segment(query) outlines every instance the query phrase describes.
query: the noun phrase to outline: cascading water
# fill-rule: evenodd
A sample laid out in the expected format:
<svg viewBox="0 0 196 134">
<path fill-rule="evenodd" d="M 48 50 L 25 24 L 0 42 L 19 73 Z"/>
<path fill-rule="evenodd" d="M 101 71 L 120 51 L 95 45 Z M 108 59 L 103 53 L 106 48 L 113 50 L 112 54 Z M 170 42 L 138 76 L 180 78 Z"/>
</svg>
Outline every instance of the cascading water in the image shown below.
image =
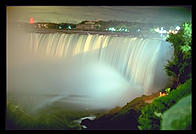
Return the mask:
<svg viewBox="0 0 196 134">
<path fill-rule="evenodd" d="M 31 93 L 40 95 L 51 94 L 53 95 L 53 99 L 49 98 L 41 99 L 40 103 L 35 106 L 34 109 L 39 109 L 49 104 L 54 104 L 54 102 L 60 102 L 76 104 L 81 104 L 82 107 L 95 109 L 98 108 L 111 108 L 118 105 L 122 106 L 136 97 L 145 94 L 150 94 L 164 88 L 168 82 L 168 78 L 165 73 L 164 66 L 168 60 L 172 58 L 173 50 L 170 44 L 162 40 L 124 37 L 117 37 L 106 35 L 90 35 L 68 34 L 59 33 L 51 34 L 29 33 L 28 36 L 28 45 L 24 45 L 24 49 L 26 54 L 18 65 L 18 69 L 9 69 L 15 73 L 10 73 L 9 85 L 9 89 L 14 88 L 18 88 L 18 90 L 27 90 Z M 21 80 L 17 80 L 17 78 L 12 76 L 21 74 Z"/>
<path fill-rule="evenodd" d="M 150 39 L 135 38 L 121 37 L 116 37 L 100 35 L 89 35 L 67 34 L 41 34 L 31 33 L 31 47 L 33 51 L 37 54 L 48 56 L 55 56 L 61 58 L 66 58 L 70 56 L 74 56 L 81 55 L 81 60 L 89 59 L 90 56 L 94 60 L 105 63 L 111 66 L 117 70 L 128 80 L 142 85 L 144 90 L 144 94 L 149 94 L 156 90 L 164 87 L 168 82 L 164 72 L 163 68 L 167 61 L 171 58 L 172 54 L 172 50 L 170 44 L 162 40 Z M 156 75 L 156 71 L 159 71 L 159 76 Z M 157 79 L 162 82 L 157 83 Z"/>
</svg>

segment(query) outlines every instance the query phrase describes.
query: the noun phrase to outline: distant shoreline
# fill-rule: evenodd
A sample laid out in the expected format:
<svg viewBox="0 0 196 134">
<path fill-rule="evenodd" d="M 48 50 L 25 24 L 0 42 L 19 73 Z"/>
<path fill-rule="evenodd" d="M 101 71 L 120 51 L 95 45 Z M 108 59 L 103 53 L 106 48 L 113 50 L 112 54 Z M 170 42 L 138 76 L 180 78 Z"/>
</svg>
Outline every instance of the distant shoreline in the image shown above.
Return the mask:
<svg viewBox="0 0 196 134">
<path fill-rule="evenodd" d="M 47 29 L 43 29 L 39 30 L 30 30 L 27 32 L 33 33 L 48 34 L 62 33 L 67 34 L 74 34 L 89 35 L 101 35 L 105 36 L 109 35 L 107 36 L 122 37 L 138 38 L 145 38 L 143 39 L 149 38 L 153 39 L 164 40 L 163 38 L 155 36 L 147 37 L 142 34 L 135 34 L 128 32 L 118 32 L 102 31 L 95 31 L 79 30 L 63 30 L 49 29 L 45 30 Z"/>
<path fill-rule="evenodd" d="M 50 29 L 46 29 L 48 30 L 42 29 L 44 30 L 33 30 L 29 32 L 40 33 L 46 34 L 55 33 L 59 33 L 74 34 L 78 34 L 76 33 L 83 34 L 94 34 L 105 35 L 109 35 L 124 36 L 134 36 L 130 34 L 132 33 L 113 32 L 105 31 L 92 31 L 88 30 L 90 31 L 84 30 L 62 30 Z"/>
</svg>

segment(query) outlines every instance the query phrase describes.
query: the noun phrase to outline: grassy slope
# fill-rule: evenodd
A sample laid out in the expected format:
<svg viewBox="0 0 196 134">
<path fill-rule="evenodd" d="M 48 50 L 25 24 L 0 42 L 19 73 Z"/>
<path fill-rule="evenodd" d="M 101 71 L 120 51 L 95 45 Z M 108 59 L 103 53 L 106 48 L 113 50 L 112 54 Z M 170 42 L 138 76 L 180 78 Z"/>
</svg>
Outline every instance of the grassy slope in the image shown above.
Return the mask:
<svg viewBox="0 0 196 134">
<path fill-rule="evenodd" d="M 91 113 L 84 111 L 72 111 L 63 109 L 59 109 L 51 110 L 51 108 L 46 109 L 41 112 L 40 113 L 35 115 L 31 115 L 24 111 L 18 106 L 9 102 L 8 103 L 7 107 L 6 124 L 6 128 L 9 129 L 15 129 L 13 130 L 20 129 L 64 129 L 81 129 L 80 125 L 77 123 L 72 121 L 78 119 L 85 116 L 87 116 Z"/>
</svg>

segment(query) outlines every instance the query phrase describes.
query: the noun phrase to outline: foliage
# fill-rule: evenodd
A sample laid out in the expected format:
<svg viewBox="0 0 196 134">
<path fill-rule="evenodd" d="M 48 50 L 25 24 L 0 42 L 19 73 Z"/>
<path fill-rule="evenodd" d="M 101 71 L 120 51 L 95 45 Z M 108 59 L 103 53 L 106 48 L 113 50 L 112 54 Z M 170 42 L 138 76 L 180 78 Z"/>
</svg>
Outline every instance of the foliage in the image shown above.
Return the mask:
<svg viewBox="0 0 196 134">
<path fill-rule="evenodd" d="M 89 113 L 88 112 L 72 111 L 67 110 L 57 109 L 54 111 L 50 111 L 50 109 L 47 109 L 38 114 L 34 115 L 29 114 L 25 111 L 24 111 L 18 106 L 9 102 L 8 103 L 7 108 L 6 125 L 7 129 L 15 129 L 13 130 L 22 129 L 39 129 L 37 130 L 44 129 L 53 129 L 62 130 L 67 129 L 65 130 L 74 129 L 81 129 L 79 124 L 73 121 L 82 117 L 89 115 Z"/>
<path fill-rule="evenodd" d="M 191 54 L 192 48 L 191 50 L 192 44 L 192 23 L 190 22 L 185 22 L 182 27 L 178 32 L 179 33 L 175 34 L 171 33 L 167 39 L 172 45 L 174 48 L 174 57 L 172 61 L 168 61 L 168 63 L 165 67 L 166 73 L 169 75 L 167 76 L 171 76 L 173 80 L 172 81 L 172 88 L 176 88 L 178 84 L 181 84 L 191 77 L 191 73 L 192 61 Z"/>
<path fill-rule="evenodd" d="M 169 94 L 171 90 L 171 88 L 167 88 L 165 89 L 161 89 L 160 92 L 164 93 Z"/>
<path fill-rule="evenodd" d="M 163 97 L 159 97 L 155 99 L 152 103 L 147 105 L 141 110 L 141 114 L 138 119 L 139 124 L 138 128 L 141 130 L 159 130 L 160 128 L 160 122 L 162 118 L 162 116 L 161 115 L 168 109 L 181 99 L 182 97 L 186 96 L 191 93 L 192 85 L 192 79 L 188 79 L 184 84 L 179 85 L 176 89 L 177 90 L 172 90 L 169 94 Z"/>
<path fill-rule="evenodd" d="M 10 129 L 10 127 L 15 129 L 19 128 L 20 129 L 26 129 L 24 128 L 28 129 L 28 127 L 33 127 L 34 123 L 33 124 L 34 120 L 34 119 L 22 110 L 21 109 L 20 107 L 9 102 L 8 103 L 7 108 L 6 123 L 7 128 Z"/>
<path fill-rule="evenodd" d="M 192 123 L 192 117 L 191 108 L 192 110 L 191 101 L 192 96 L 191 94 L 187 96 L 182 98 L 179 102 L 166 111 L 162 116 L 161 129 L 164 130 L 178 130 L 191 129 Z"/>
<path fill-rule="evenodd" d="M 165 90 L 167 95 L 168 94 L 169 94 L 171 90 L 171 88 L 166 88 Z"/>
</svg>

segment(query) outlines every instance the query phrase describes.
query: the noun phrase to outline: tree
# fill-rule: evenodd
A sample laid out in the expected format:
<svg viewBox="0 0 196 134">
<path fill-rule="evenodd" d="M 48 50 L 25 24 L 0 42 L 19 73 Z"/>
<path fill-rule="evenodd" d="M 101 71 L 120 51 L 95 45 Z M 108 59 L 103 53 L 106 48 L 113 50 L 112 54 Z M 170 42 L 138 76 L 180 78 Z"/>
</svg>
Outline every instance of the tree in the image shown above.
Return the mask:
<svg viewBox="0 0 196 134">
<path fill-rule="evenodd" d="M 178 84 L 181 84 L 191 77 L 192 61 L 191 53 L 192 41 L 192 23 L 190 22 L 185 22 L 180 29 L 177 34 L 175 34 L 171 33 L 167 39 L 167 41 L 171 43 L 174 48 L 174 56 L 173 60 L 167 62 L 169 63 L 165 66 L 165 68 L 167 75 L 172 77 L 172 89 L 176 88 Z"/>
</svg>

